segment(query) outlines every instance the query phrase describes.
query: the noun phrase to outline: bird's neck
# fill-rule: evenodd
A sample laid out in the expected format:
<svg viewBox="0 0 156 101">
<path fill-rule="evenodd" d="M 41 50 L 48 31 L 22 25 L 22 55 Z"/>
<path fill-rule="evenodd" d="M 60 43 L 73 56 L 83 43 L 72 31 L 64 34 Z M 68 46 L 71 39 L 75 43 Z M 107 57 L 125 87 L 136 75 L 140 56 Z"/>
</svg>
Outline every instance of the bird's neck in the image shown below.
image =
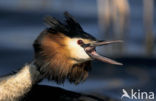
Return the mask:
<svg viewBox="0 0 156 101">
<path fill-rule="evenodd" d="M 37 83 L 41 80 L 43 79 L 43 78 L 38 71 L 35 65 L 32 64 L 34 63 L 26 65 L 23 68 L 16 73 L 2 78 L 0 78 L 0 101 L 16 101 L 23 97 L 26 93 L 30 91 L 33 85 Z"/>
</svg>

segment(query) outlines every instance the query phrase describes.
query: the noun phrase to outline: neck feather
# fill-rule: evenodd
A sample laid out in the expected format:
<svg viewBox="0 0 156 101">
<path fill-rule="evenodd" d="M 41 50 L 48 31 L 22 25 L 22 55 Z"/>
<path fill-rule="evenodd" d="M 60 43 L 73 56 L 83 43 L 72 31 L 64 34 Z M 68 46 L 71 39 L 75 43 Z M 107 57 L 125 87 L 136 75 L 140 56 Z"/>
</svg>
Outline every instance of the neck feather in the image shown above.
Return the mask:
<svg viewBox="0 0 156 101">
<path fill-rule="evenodd" d="M 30 65 L 26 65 L 20 70 L 15 74 L 11 75 L 1 78 L 0 79 L 0 101 L 16 101 L 23 97 L 27 92 L 29 92 L 33 85 L 37 83 L 41 80 L 42 80 L 42 77 L 38 71 L 37 72 L 36 66 L 32 65 L 34 64 L 28 64 Z"/>
</svg>

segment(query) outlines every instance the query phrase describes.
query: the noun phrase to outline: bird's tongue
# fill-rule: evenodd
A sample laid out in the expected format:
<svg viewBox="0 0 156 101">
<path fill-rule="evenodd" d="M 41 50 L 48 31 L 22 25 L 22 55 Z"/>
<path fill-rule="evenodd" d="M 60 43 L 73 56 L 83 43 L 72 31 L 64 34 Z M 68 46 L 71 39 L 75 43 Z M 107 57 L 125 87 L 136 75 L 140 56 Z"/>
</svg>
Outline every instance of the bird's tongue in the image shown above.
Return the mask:
<svg viewBox="0 0 156 101">
<path fill-rule="evenodd" d="M 94 50 L 95 51 L 89 52 L 88 53 L 93 59 L 100 60 L 100 61 L 112 64 L 117 65 L 123 65 L 123 64 L 108 58 L 100 55 Z"/>
</svg>

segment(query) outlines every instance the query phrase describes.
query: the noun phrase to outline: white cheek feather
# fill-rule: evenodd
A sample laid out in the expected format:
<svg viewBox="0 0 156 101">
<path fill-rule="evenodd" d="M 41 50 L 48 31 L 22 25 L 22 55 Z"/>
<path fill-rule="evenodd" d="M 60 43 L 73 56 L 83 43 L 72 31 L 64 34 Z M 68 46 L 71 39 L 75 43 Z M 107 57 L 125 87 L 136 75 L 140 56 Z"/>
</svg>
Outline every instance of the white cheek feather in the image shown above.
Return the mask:
<svg viewBox="0 0 156 101">
<path fill-rule="evenodd" d="M 81 61 L 84 61 L 92 59 L 90 57 L 80 45 L 78 45 L 77 40 L 80 40 L 78 39 L 72 39 L 70 40 L 69 40 L 67 44 L 68 44 L 68 47 L 70 51 L 70 53 L 72 57 Z"/>
</svg>

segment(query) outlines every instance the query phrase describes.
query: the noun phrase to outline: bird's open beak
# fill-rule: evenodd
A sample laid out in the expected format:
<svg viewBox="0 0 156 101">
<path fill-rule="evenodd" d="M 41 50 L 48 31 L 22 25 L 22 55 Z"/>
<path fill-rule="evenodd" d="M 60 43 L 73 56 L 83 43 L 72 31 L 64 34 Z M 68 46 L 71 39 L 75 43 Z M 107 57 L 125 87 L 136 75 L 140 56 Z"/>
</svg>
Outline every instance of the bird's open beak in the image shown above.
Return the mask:
<svg viewBox="0 0 156 101">
<path fill-rule="evenodd" d="M 84 48 L 86 52 L 92 59 L 96 59 L 101 61 L 104 62 L 117 65 L 123 65 L 123 64 L 108 58 L 100 55 L 96 52 L 95 48 L 98 46 L 106 45 L 114 43 L 119 43 L 124 42 L 120 40 L 116 40 L 114 41 L 98 41 L 91 43 L 87 44 L 83 44 L 82 47 L 84 47 Z"/>
</svg>

